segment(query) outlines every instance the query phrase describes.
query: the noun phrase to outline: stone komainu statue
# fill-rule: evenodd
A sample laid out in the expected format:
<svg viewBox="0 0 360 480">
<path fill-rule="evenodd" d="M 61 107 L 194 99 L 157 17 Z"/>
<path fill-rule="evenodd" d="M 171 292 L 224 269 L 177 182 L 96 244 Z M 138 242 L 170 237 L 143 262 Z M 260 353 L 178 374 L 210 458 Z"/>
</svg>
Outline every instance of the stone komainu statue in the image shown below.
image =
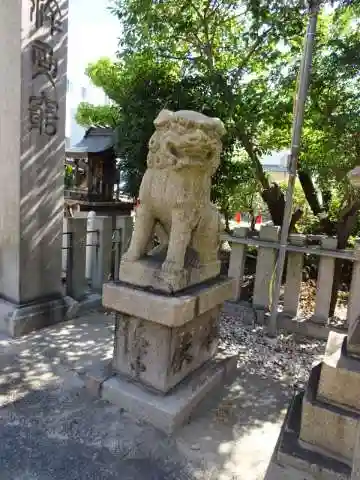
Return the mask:
<svg viewBox="0 0 360 480">
<path fill-rule="evenodd" d="M 162 229 L 161 242 L 168 244 L 166 258 L 162 265 L 162 274 L 179 275 L 184 269 L 185 256 L 188 248 L 196 253 L 198 268 L 218 261 L 218 251 L 222 226 L 219 213 L 210 200 L 211 178 L 219 166 L 222 146 L 221 139 L 225 132 L 224 124 L 218 118 L 211 118 L 193 111 L 176 111 L 162 110 L 154 122 L 156 129 L 149 142 L 149 151 L 147 159 L 147 168 L 140 187 L 140 204 L 137 210 L 135 226 L 130 246 L 122 260 L 126 262 L 135 262 L 145 255 L 149 242 L 152 238 L 156 225 Z"/>
</svg>

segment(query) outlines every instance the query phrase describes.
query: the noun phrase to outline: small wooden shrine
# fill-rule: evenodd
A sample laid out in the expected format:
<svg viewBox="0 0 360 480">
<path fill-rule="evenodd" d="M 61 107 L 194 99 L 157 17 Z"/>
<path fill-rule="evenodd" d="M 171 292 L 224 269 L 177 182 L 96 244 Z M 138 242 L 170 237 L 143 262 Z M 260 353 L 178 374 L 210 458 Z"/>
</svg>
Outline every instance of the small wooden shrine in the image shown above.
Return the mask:
<svg viewBox="0 0 360 480">
<path fill-rule="evenodd" d="M 117 161 L 114 146 L 114 133 L 112 129 L 91 127 L 87 130 L 82 140 L 74 146 L 67 149 L 66 154 L 65 166 L 72 166 L 72 174 L 71 185 L 65 185 L 65 210 L 92 211 L 100 215 L 121 215 L 130 214 L 134 206 L 134 200 L 120 194 L 120 172 L 117 166 Z"/>
</svg>

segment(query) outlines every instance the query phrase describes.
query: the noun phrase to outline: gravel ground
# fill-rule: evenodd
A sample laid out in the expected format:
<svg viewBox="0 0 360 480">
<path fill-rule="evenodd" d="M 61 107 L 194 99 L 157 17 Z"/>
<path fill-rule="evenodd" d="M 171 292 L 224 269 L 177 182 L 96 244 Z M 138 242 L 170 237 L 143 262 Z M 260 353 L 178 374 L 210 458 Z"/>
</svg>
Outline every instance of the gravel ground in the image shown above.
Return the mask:
<svg viewBox="0 0 360 480">
<path fill-rule="evenodd" d="M 275 339 L 267 337 L 263 326 L 252 326 L 239 324 L 239 320 L 235 315 L 223 314 L 220 326 L 221 348 L 230 353 L 238 355 L 238 368 L 246 368 L 248 373 L 252 373 L 279 381 L 285 381 L 295 388 L 301 388 L 306 384 L 312 364 L 320 359 L 324 353 L 326 342 L 319 340 L 311 340 L 282 332 Z"/>
</svg>

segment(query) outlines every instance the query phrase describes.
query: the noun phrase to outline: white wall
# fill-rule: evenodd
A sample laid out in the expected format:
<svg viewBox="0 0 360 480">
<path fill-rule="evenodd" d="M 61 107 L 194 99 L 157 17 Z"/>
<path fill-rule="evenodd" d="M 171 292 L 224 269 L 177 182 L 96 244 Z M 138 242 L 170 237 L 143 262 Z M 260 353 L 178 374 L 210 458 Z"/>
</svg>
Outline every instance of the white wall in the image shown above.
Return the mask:
<svg viewBox="0 0 360 480">
<path fill-rule="evenodd" d="M 91 85 L 84 72 L 89 63 L 94 62 L 104 56 L 114 58 L 118 44 L 118 39 L 121 33 L 119 22 L 108 10 L 110 0 L 98 0 L 91 2 L 87 0 L 69 0 L 69 37 L 68 60 L 68 83 L 66 125 L 66 135 L 70 140 L 70 146 L 81 140 L 85 131 L 75 123 L 75 115 L 78 104 L 82 101 L 99 105 L 106 103 L 106 97 L 103 91 Z"/>
</svg>

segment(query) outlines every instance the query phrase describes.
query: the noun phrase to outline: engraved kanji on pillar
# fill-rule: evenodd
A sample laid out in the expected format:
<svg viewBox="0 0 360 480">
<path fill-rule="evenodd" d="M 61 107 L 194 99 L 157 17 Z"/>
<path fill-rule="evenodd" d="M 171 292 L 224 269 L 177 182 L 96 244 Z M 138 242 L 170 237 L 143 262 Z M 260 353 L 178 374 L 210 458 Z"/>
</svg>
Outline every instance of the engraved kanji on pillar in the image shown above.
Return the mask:
<svg viewBox="0 0 360 480">
<path fill-rule="evenodd" d="M 33 80 L 41 76 L 45 76 L 51 86 L 53 93 L 51 96 L 44 89 L 37 94 L 29 96 L 29 126 L 30 130 L 37 130 L 40 135 L 54 136 L 57 132 L 58 113 L 59 107 L 57 99 L 56 83 L 58 72 L 58 64 L 53 47 L 50 43 L 37 39 L 31 43 L 32 77 Z M 30 19 L 36 31 L 48 27 L 50 30 L 51 37 L 63 31 L 62 25 L 63 15 L 59 3 L 55 0 L 30 0 Z"/>
<path fill-rule="evenodd" d="M 34 23 L 37 30 L 44 26 L 49 26 L 50 28 L 51 35 L 62 32 L 62 13 L 59 4 L 56 0 L 30 0 L 31 4 L 30 15 L 30 20 Z"/>
</svg>

